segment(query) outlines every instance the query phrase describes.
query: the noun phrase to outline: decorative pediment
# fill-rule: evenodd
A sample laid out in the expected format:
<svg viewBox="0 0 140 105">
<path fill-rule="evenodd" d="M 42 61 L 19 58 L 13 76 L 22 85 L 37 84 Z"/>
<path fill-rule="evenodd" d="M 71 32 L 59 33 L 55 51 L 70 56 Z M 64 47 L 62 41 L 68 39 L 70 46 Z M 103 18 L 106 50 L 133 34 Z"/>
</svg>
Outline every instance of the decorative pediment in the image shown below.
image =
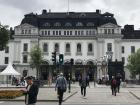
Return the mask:
<svg viewBox="0 0 140 105">
<path fill-rule="evenodd" d="M 99 27 L 104 28 L 117 28 L 121 26 L 111 23 L 107 23 L 107 24 L 102 25 Z"/>
<path fill-rule="evenodd" d="M 20 25 L 19 25 L 14 28 L 36 28 L 36 27 L 27 23 L 25 23 Z"/>
</svg>

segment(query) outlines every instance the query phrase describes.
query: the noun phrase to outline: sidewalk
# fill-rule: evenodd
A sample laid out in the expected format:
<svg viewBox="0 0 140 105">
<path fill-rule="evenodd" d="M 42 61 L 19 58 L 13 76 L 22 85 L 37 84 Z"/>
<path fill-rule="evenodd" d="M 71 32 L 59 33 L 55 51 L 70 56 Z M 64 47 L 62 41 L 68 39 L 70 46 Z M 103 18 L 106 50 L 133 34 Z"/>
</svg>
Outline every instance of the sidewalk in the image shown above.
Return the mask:
<svg viewBox="0 0 140 105">
<path fill-rule="evenodd" d="M 140 88 L 128 88 L 130 87 L 125 88 L 121 88 L 120 91 L 120 92 L 116 97 L 111 95 L 111 93 L 110 86 L 102 85 L 100 85 L 96 84 L 94 88 L 94 82 L 92 82 L 90 83 L 90 87 L 87 87 L 87 95 L 85 100 L 82 96 L 81 97 L 79 84 L 77 81 L 76 83 L 71 85 L 72 91 L 71 89 L 71 93 L 65 92 L 64 97 L 64 101 L 67 103 L 75 103 L 79 102 L 86 103 L 86 102 L 91 103 L 103 103 L 107 104 L 112 103 L 130 103 L 128 104 L 135 103 L 140 103 Z M 45 85 L 45 87 L 39 89 L 38 100 L 38 101 L 42 101 L 53 102 L 58 101 L 57 97 L 57 93 L 54 88 L 54 84 L 50 85 L 52 86 Z M 24 101 L 25 97 L 23 96 L 15 99 L 9 100 L 5 100 L 6 101 Z M 12 88 L 0 88 L 1 89 L 5 90 L 6 89 L 19 90 L 22 88 L 14 88 L 10 87 Z M 3 100 L 1 100 L 1 101 L 5 101 Z"/>
</svg>

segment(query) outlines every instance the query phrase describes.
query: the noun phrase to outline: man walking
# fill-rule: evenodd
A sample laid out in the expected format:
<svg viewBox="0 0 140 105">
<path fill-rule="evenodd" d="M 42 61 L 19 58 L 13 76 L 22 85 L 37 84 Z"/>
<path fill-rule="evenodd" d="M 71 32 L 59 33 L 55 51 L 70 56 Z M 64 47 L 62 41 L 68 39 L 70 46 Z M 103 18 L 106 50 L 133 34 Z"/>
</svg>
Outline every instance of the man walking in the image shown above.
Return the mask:
<svg viewBox="0 0 140 105">
<path fill-rule="evenodd" d="M 121 80 L 122 77 L 120 73 L 118 73 L 116 77 L 117 85 L 117 92 L 119 93 L 120 92 L 120 88 Z"/>
<path fill-rule="evenodd" d="M 28 105 L 35 105 L 37 100 L 38 91 L 39 89 L 37 85 L 33 83 L 33 78 L 30 76 L 26 78 L 27 86 L 25 90 L 22 90 L 25 95 L 25 104 Z"/>
<path fill-rule="evenodd" d="M 86 92 L 87 82 L 86 77 L 84 78 L 83 76 L 80 81 L 81 93 L 81 95 L 85 97 L 86 96 Z"/>
<path fill-rule="evenodd" d="M 56 81 L 55 90 L 59 91 L 58 92 L 59 97 L 58 95 L 59 101 L 59 105 L 63 104 L 62 103 L 64 91 L 65 93 L 67 89 L 67 82 L 64 76 L 63 77 L 63 73 L 60 73 L 60 76 L 58 77 Z"/>
</svg>

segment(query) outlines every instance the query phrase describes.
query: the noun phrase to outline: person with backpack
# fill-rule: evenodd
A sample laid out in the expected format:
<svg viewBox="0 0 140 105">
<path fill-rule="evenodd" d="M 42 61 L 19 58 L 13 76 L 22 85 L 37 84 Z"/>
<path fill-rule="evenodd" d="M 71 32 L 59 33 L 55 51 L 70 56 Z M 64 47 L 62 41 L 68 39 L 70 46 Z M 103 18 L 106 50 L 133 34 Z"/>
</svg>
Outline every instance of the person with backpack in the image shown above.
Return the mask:
<svg viewBox="0 0 140 105">
<path fill-rule="evenodd" d="M 111 85 L 112 95 L 115 95 L 116 97 L 116 92 L 117 82 L 114 76 L 113 76 L 111 80 Z"/>
<path fill-rule="evenodd" d="M 86 96 L 86 92 L 87 82 L 86 77 L 84 78 L 83 76 L 80 80 L 81 93 L 81 95 L 85 97 Z"/>
<path fill-rule="evenodd" d="M 55 88 L 55 92 L 57 89 L 59 101 L 59 105 L 63 104 L 62 103 L 64 91 L 65 93 L 67 89 L 67 82 L 64 76 L 63 77 L 63 73 L 60 73 L 59 77 L 57 78 Z"/>
</svg>

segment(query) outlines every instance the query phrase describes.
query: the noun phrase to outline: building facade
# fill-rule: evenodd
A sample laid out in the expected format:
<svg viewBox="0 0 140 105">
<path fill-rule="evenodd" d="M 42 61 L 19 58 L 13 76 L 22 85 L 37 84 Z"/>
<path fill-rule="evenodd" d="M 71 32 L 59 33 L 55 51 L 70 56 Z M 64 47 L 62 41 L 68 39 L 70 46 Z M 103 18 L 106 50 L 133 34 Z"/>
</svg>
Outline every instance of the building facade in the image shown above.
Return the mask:
<svg viewBox="0 0 140 105">
<path fill-rule="evenodd" d="M 127 65 L 127 58 L 130 54 L 134 52 L 139 48 L 140 48 L 138 34 L 140 34 L 140 31 L 135 31 L 133 26 L 127 24 L 123 29 L 118 25 L 116 20 L 113 14 L 107 12 L 102 14 L 100 10 L 96 10 L 96 12 L 47 12 L 47 10 L 43 10 L 41 14 L 33 14 L 35 13 L 26 14 L 22 20 L 20 25 L 16 26 L 14 29 L 13 39 L 10 40 L 8 45 L 6 49 L 0 53 L 1 58 L 0 62 L 1 66 L 6 65 L 11 61 L 14 65 L 16 70 L 20 72 L 22 76 L 31 75 L 36 76 L 36 70 L 29 65 L 30 59 L 30 54 L 31 50 L 35 45 L 39 45 L 42 51 L 43 59 L 43 63 L 41 67 L 39 75 L 40 75 L 40 79 L 45 80 L 52 79 L 56 76 L 58 72 L 63 71 L 67 79 L 71 73 L 71 78 L 76 79 L 84 72 L 89 75 L 91 80 L 93 80 L 96 72 L 96 78 L 107 77 L 107 67 L 108 59 L 112 58 L 112 61 L 118 60 L 119 61 L 124 61 Z M 57 56 L 57 62 L 58 60 L 59 54 L 63 54 L 64 58 L 64 64 L 61 66 L 56 65 L 56 67 L 53 66 L 52 59 L 52 53 L 56 50 Z M 71 57 L 74 61 L 74 65 L 72 66 L 69 65 Z M 137 35 L 133 36 L 134 32 Z M 105 62 L 103 67 L 103 61 Z M 130 75 L 127 72 L 126 75 Z"/>
</svg>

